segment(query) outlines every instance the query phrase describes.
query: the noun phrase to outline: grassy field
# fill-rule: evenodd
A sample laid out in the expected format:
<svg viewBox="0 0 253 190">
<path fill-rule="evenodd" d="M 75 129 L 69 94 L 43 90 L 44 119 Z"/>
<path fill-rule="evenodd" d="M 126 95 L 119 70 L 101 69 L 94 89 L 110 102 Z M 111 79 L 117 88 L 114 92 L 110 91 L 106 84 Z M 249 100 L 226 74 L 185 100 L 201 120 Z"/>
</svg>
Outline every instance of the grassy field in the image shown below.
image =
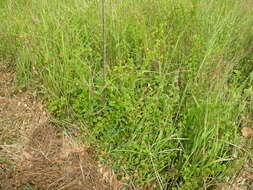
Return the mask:
<svg viewBox="0 0 253 190">
<path fill-rule="evenodd" d="M 120 178 L 137 187 L 149 184 L 156 184 L 158 189 L 177 189 L 188 190 L 213 188 L 217 183 L 226 181 L 236 173 L 248 153 L 237 148 L 244 142 L 240 132 L 242 128 L 251 125 L 253 110 L 253 25 L 253 0 L 208 0 L 109 0 L 105 0 L 106 36 L 106 68 L 103 67 L 103 50 L 101 1 L 81 0 L 70 1 L 66 0 L 0 0 L 0 58 L 16 66 L 17 84 L 20 88 L 33 88 L 38 90 L 48 102 L 48 108 L 58 120 L 69 122 L 82 121 L 79 130 L 79 139 L 87 141 L 95 146 L 97 150 L 105 153 L 98 156 L 101 161 L 112 164 L 112 168 L 118 173 Z"/>
</svg>

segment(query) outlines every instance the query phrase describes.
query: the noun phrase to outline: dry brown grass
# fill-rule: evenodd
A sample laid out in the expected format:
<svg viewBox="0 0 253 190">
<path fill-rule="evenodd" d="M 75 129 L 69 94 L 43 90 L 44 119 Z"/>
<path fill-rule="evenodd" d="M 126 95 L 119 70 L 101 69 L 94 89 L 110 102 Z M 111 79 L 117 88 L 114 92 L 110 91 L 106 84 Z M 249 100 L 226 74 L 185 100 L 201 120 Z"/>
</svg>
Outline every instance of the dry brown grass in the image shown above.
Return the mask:
<svg viewBox="0 0 253 190">
<path fill-rule="evenodd" d="M 33 93 L 29 91 L 23 92 L 13 93 L 13 83 L 15 76 L 13 69 L 9 68 L 5 65 L 1 63 L 0 68 L 0 133 L 0 190 L 9 190 L 22 189 L 25 185 L 32 184 L 38 189 L 59 190 L 111 190 L 118 189 L 122 185 L 116 178 L 112 170 L 101 166 L 95 161 L 91 159 L 90 151 L 89 147 L 74 141 L 72 137 L 63 132 L 63 130 L 55 126 L 50 123 L 50 115 L 46 112 L 42 101 Z"/>
</svg>

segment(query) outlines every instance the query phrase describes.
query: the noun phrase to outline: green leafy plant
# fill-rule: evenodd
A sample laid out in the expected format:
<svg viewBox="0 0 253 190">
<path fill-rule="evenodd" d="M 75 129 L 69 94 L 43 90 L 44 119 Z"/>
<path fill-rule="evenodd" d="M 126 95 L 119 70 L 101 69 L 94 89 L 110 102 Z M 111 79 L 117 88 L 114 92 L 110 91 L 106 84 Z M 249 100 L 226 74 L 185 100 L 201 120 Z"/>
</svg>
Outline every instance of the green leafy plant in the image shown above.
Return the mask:
<svg viewBox="0 0 253 190">
<path fill-rule="evenodd" d="M 59 119 L 82 120 L 84 124 L 80 129 L 85 129 L 85 133 L 80 132 L 79 139 L 87 139 L 101 152 L 107 153 L 98 155 L 99 159 L 108 163 L 112 163 L 112 167 L 124 181 L 126 176 L 137 187 L 155 183 L 158 189 L 211 189 L 216 181 L 221 181 L 230 176 L 242 163 L 237 164 L 245 154 L 241 153 L 240 158 L 233 158 L 234 145 L 241 144 L 240 130 L 244 114 L 252 113 L 252 21 L 252 6 L 235 0 L 209 1 L 183 1 L 164 0 L 106 1 L 105 7 L 107 62 L 107 77 L 103 78 L 103 41 L 101 35 L 100 5 L 98 1 L 80 1 L 36 0 L 18 1 L 5 0 L 0 3 L 1 18 L 0 31 L 0 58 L 14 62 L 16 66 L 17 82 L 18 86 L 33 87 L 42 91 L 47 98 L 49 110 Z"/>
</svg>

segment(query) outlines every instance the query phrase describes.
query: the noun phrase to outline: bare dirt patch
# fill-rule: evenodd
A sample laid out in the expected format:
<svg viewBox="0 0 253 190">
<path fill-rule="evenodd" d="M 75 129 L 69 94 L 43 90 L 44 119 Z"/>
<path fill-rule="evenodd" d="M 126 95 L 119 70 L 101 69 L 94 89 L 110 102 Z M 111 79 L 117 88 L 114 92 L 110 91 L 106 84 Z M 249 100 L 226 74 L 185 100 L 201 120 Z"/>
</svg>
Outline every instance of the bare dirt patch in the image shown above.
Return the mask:
<svg viewBox="0 0 253 190">
<path fill-rule="evenodd" d="M 23 190 L 28 189 L 35 190 L 39 189 L 58 190 L 112 190 L 120 189 L 121 183 L 116 178 L 112 171 L 104 168 L 92 159 L 89 154 L 89 147 L 74 141 L 72 137 L 67 135 L 63 130 L 50 123 L 50 116 L 44 109 L 42 101 L 33 93 L 29 91 L 13 94 L 13 83 L 15 76 L 12 68 L 8 68 L 6 64 L 0 63 L 0 190 L 13 190 L 18 189 Z"/>
</svg>

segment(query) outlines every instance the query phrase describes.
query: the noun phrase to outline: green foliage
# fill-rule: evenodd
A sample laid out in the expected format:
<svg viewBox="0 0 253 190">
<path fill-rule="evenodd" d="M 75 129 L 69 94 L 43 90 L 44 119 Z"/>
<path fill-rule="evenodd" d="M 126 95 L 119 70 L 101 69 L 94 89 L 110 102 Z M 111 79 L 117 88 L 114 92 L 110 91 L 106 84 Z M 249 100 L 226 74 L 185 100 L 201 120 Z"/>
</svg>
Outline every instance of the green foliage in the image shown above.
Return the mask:
<svg viewBox="0 0 253 190">
<path fill-rule="evenodd" d="M 32 86 L 44 91 L 48 101 L 48 109 L 59 119 L 83 120 L 86 126 L 79 126 L 89 131 L 89 136 L 79 135 L 89 139 L 99 150 L 107 152 L 115 170 L 120 175 L 130 176 L 130 180 L 139 186 L 158 181 L 160 189 L 198 189 L 211 187 L 215 180 L 223 180 L 225 175 L 231 176 L 240 163 L 233 158 L 234 144 L 241 143 L 239 133 L 244 114 L 253 113 L 252 100 L 252 43 L 253 35 L 251 7 L 235 0 L 209 1 L 189 0 L 150 0 L 106 1 L 107 56 L 109 68 L 105 87 L 103 82 L 101 25 L 100 12 L 100 4 L 96 1 L 77 0 L 73 1 L 45 0 L 37 1 L 33 0 L 17 1 L 4 0 L 0 4 L 1 18 L 0 31 L 0 57 L 16 64 L 17 84 L 21 86 Z M 108 161 L 108 157 L 100 155 L 101 159 Z"/>
<path fill-rule="evenodd" d="M 18 189 L 23 190 L 38 190 L 38 187 L 33 184 L 27 184 L 25 185 Z"/>
</svg>

